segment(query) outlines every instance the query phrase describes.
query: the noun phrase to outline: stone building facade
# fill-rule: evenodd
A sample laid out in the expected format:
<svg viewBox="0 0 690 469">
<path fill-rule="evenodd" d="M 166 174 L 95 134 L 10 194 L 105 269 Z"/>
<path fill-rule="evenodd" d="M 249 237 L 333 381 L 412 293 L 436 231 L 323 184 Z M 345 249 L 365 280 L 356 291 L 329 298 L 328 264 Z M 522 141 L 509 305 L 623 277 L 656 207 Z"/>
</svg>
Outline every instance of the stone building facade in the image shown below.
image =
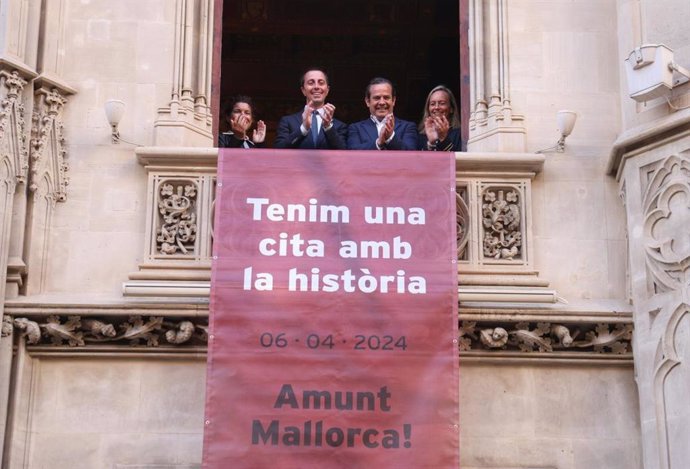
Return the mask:
<svg viewBox="0 0 690 469">
<path fill-rule="evenodd" d="M 690 3 L 682 0 L 460 0 L 461 29 L 468 31 L 462 54 L 467 66 L 468 152 L 457 153 L 461 466 L 468 469 L 677 469 L 690 461 L 690 412 L 686 398 L 690 380 L 690 84 L 676 72 L 672 90 L 641 103 L 630 98 L 623 62 L 639 44 L 663 43 L 672 48 L 677 65 L 690 68 Z M 0 274 L 2 333 L 0 340 L 0 454 L 1 468 L 199 468 L 203 428 L 205 361 L 215 172 L 218 150 L 213 148 L 219 0 L 0 0 Z M 579 119 L 562 152 L 551 151 L 559 137 L 554 119 L 559 109 L 575 110 Z M 127 103 L 115 145 L 102 105 L 113 97 Z M 265 1 L 235 1 L 249 15 L 264 14 Z"/>
</svg>

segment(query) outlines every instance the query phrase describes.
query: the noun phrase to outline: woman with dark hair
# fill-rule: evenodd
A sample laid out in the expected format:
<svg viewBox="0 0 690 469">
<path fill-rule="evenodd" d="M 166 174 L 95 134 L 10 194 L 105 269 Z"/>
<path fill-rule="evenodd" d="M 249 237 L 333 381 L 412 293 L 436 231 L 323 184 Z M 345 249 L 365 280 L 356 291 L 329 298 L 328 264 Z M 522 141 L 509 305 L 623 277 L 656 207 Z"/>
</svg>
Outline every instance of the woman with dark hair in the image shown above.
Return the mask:
<svg viewBox="0 0 690 469">
<path fill-rule="evenodd" d="M 459 111 L 453 93 L 446 86 L 440 85 L 432 89 L 429 93 L 426 100 L 423 117 L 418 126 L 419 135 L 418 150 L 439 151 L 461 151 L 461 145 Z"/>
<path fill-rule="evenodd" d="M 254 123 L 255 112 L 252 100 L 249 96 L 239 95 L 233 97 L 223 114 L 227 123 L 229 124 L 230 130 L 219 135 L 218 148 L 253 148 L 263 146 L 266 134 L 266 127 L 264 122 L 260 119 L 256 124 L 256 129 L 249 132 Z"/>
</svg>

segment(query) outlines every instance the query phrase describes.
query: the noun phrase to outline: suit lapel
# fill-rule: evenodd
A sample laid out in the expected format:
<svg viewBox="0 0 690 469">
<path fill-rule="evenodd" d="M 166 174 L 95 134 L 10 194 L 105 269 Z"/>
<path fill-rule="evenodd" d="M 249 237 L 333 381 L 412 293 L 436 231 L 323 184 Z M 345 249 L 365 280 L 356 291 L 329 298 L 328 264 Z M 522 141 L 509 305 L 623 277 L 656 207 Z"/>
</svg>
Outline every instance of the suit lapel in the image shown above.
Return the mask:
<svg viewBox="0 0 690 469">
<path fill-rule="evenodd" d="M 375 142 L 378 138 L 378 134 L 376 124 L 370 119 L 366 120 L 364 126 L 367 132 L 370 139 Z"/>
</svg>

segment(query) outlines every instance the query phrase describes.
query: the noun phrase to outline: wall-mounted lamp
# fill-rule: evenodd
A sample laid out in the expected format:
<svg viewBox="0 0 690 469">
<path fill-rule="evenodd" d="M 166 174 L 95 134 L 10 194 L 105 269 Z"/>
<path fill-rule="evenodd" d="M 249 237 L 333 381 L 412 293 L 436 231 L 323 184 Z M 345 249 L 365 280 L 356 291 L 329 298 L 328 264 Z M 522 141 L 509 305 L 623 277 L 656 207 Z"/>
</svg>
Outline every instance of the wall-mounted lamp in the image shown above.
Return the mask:
<svg viewBox="0 0 690 469">
<path fill-rule="evenodd" d="M 119 143 L 120 137 L 118 127 L 120 121 L 125 111 L 125 104 L 122 100 L 110 99 L 105 102 L 104 108 L 106 116 L 111 127 L 112 135 L 112 143 L 115 144 Z"/>
<path fill-rule="evenodd" d="M 554 152 L 563 153 L 565 146 L 565 140 L 571 133 L 574 127 L 577 117 L 577 112 L 566 110 L 561 110 L 557 112 L 557 123 L 560 134 L 560 137 L 555 146 L 537 151 L 536 153 L 541 153 Z"/>
</svg>

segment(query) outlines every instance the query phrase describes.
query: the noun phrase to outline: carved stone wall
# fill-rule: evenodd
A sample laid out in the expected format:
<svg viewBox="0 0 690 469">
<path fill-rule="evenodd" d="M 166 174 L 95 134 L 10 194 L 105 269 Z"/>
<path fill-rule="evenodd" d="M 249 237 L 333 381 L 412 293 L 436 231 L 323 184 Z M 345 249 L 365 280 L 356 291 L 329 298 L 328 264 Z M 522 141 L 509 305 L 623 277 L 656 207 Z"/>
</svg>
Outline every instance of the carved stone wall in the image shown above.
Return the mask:
<svg viewBox="0 0 690 469">
<path fill-rule="evenodd" d="M 640 401 L 645 467 L 667 469 L 684 467 L 690 457 L 687 436 L 690 432 L 690 412 L 687 405 L 687 390 L 690 385 L 690 369 L 688 365 L 690 345 L 690 222 L 690 131 L 686 130 L 624 155 L 618 172 L 628 220 L 629 246 L 632 293 L 635 316 L 635 359 Z"/>
<path fill-rule="evenodd" d="M 131 273 L 123 288 L 125 295 L 144 296 L 208 296 L 213 236 L 212 229 L 215 192 L 217 149 L 142 148 L 137 150 L 140 162 L 145 166 L 148 173 L 146 230 L 144 242 L 144 259 L 138 272 Z"/>
<path fill-rule="evenodd" d="M 560 300 L 555 291 L 547 289 L 549 282 L 539 277 L 534 267 L 532 227 L 532 201 L 531 190 L 533 177 L 540 171 L 544 160 L 539 155 L 517 154 L 492 154 L 480 162 L 474 155 L 457 154 L 456 159 L 457 176 L 458 264 L 460 301 L 551 303 Z"/>
<path fill-rule="evenodd" d="M 12 350 L 9 324 L 4 314 L 4 302 L 7 278 L 14 282 L 21 272 L 13 266 L 20 264 L 15 257 L 9 258 L 12 251 L 11 238 L 13 227 L 15 196 L 19 187 L 23 187 L 28 177 L 27 123 L 24 88 L 28 82 L 15 70 L 0 69 L 0 319 L 2 323 L 2 332 L 0 336 L 0 439 L 4 439 L 8 406 L 9 389 L 8 384 L 10 378 Z M 0 447 L 0 462 L 3 456 L 3 449 Z M 12 267 L 8 275 L 8 265 Z"/>
<path fill-rule="evenodd" d="M 470 113 L 470 137 L 468 144 L 468 151 L 497 151 L 520 152 L 525 151 L 525 137 L 524 116 L 515 113 L 512 108 L 511 95 L 509 57 L 508 0 L 469 0 L 470 10 L 470 66 L 471 70 L 470 93 L 471 108 Z"/>
<path fill-rule="evenodd" d="M 214 0 L 175 0 L 175 26 L 171 97 L 168 105 L 158 110 L 158 115 L 154 124 L 156 145 L 205 146 L 213 146 L 212 134 L 211 95 L 213 44 Z"/>
<path fill-rule="evenodd" d="M 31 215 L 27 222 L 26 238 L 23 256 L 27 263 L 27 284 L 24 290 L 26 294 L 39 293 L 44 289 L 50 251 L 50 232 L 56 203 L 67 200 L 68 166 L 66 160 L 67 152 L 62 120 L 63 108 L 67 101 L 64 91 L 57 88 L 49 90 L 41 88 L 35 92 L 35 103 L 32 120 L 30 148 L 30 175 L 28 209 Z"/>
<path fill-rule="evenodd" d="M 1 70 L 0 75 L 0 230 L 0 269 L 4 274 L 9 266 L 9 270 L 7 280 L 15 285 L 21 282 L 23 263 L 16 252 L 16 247 L 11 245 L 12 222 L 14 217 L 15 197 L 16 192 L 21 192 L 17 187 L 25 184 L 28 178 L 29 161 L 27 132 L 28 128 L 24 89 L 28 82 L 15 70 Z M 6 279 L 1 277 L 0 298 L 4 298 Z"/>
</svg>

